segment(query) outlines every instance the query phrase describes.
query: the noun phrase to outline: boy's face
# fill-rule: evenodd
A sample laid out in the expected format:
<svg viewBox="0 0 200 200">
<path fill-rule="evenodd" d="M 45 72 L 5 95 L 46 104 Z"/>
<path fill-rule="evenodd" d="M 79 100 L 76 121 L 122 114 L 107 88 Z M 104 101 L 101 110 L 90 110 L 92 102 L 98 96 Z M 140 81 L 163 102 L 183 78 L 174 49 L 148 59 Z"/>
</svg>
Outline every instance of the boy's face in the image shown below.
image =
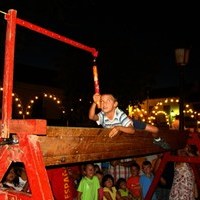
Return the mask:
<svg viewBox="0 0 200 200">
<path fill-rule="evenodd" d="M 111 95 L 102 95 L 101 98 L 100 103 L 102 111 L 106 113 L 111 111 L 115 109 L 116 108 L 118 104 L 115 98 Z"/>
<path fill-rule="evenodd" d="M 133 166 L 131 168 L 131 172 L 132 176 L 137 176 L 139 173 L 139 171 L 137 167 Z"/>
<path fill-rule="evenodd" d="M 93 165 L 88 164 L 86 167 L 85 171 L 85 175 L 89 178 L 92 178 L 94 175 L 95 174 L 94 167 Z"/>
<path fill-rule="evenodd" d="M 143 164 L 142 169 L 145 174 L 151 174 L 152 170 L 152 166 L 150 165 L 144 165 Z"/>
</svg>

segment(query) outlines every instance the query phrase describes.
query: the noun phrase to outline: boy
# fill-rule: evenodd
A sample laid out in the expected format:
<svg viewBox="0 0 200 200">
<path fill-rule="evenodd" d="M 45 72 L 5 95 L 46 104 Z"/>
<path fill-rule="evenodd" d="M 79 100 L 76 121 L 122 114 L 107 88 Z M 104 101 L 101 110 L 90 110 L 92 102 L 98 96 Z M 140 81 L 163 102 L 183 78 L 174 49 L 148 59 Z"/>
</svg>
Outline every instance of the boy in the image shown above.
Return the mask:
<svg viewBox="0 0 200 200">
<path fill-rule="evenodd" d="M 142 193 L 142 197 L 144 200 L 149 189 L 154 178 L 154 176 L 152 172 L 152 166 L 151 162 L 146 160 L 142 164 L 142 168 L 143 174 L 141 175 L 139 180 L 141 188 Z M 157 198 L 154 192 L 152 199 L 153 200 L 157 200 Z"/>
<path fill-rule="evenodd" d="M 93 95 L 93 101 L 94 101 L 91 106 L 89 112 L 89 119 L 96 121 L 98 125 L 102 125 L 105 128 L 112 128 L 111 132 L 109 133 L 109 137 L 113 137 L 117 135 L 120 131 L 126 133 L 130 134 L 134 134 L 135 133 L 135 129 L 143 129 L 152 132 L 152 137 L 153 135 L 154 139 L 153 143 L 160 146 L 165 149 L 170 149 L 170 146 L 162 139 L 158 136 L 158 128 L 153 126 L 149 124 L 146 124 L 142 122 L 134 120 L 134 121 L 127 116 L 125 112 L 124 112 L 118 108 L 118 102 L 115 97 L 111 94 L 105 94 L 101 95 L 97 93 Z M 96 112 L 95 113 L 97 105 L 101 110 L 97 115 Z"/>
<path fill-rule="evenodd" d="M 131 193 L 133 197 L 134 200 L 142 200 L 141 190 L 140 183 L 140 168 L 139 164 L 135 162 L 135 164 L 134 162 L 130 168 L 131 172 L 131 176 L 127 179 L 127 187 Z"/>
<path fill-rule="evenodd" d="M 78 195 L 77 200 L 98 200 L 99 198 L 99 193 L 100 183 L 98 178 L 95 174 L 94 167 L 93 163 L 88 163 L 83 166 L 83 170 L 84 174 L 79 184 L 77 191 L 78 191 Z"/>
</svg>

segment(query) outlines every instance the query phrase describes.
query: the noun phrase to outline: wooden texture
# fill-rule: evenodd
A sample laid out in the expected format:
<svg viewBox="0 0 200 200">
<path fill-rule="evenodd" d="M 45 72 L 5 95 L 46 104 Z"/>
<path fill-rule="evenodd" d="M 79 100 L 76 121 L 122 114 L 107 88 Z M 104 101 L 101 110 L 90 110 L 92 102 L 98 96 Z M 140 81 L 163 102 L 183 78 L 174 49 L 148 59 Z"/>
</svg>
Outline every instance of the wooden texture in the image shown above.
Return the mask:
<svg viewBox="0 0 200 200">
<path fill-rule="evenodd" d="M 59 127 L 47 126 L 47 136 L 38 136 L 38 141 L 40 142 L 44 160 L 46 166 L 53 165 L 67 164 L 83 162 L 88 161 L 97 161 L 111 159 L 131 157 L 136 157 L 164 152 L 167 151 L 158 146 L 153 143 L 153 139 L 152 134 L 144 131 L 138 131 L 134 134 L 130 135 L 130 134 L 121 133 L 113 138 L 109 138 L 108 136 L 110 129 L 96 128 L 86 128 L 64 127 Z M 174 150 L 185 147 L 188 135 L 189 134 L 185 132 L 181 133 L 175 130 L 160 130 L 161 137 L 165 139 L 170 145 L 172 149 L 170 150 Z"/>
</svg>

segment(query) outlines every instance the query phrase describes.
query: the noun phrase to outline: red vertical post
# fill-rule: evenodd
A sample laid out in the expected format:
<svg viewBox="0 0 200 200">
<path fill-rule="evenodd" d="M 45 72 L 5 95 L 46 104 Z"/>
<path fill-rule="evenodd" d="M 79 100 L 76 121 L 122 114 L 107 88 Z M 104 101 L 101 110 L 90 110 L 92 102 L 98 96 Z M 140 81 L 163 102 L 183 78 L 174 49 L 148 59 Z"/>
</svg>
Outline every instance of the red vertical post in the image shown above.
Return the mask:
<svg viewBox="0 0 200 200">
<path fill-rule="evenodd" d="M 15 39 L 16 29 L 16 18 L 17 12 L 14 10 L 9 10 L 9 16 L 7 20 L 7 25 L 5 51 L 5 59 L 4 68 L 3 87 L 3 91 L 2 110 L 2 118 L 1 137 L 4 138 L 9 138 L 9 131 L 10 121 L 12 117 L 12 94 L 13 88 L 14 60 Z"/>
<path fill-rule="evenodd" d="M 164 170 L 167 162 L 169 161 L 170 154 L 171 153 L 167 152 L 165 153 L 164 153 L 163 157 L 158 169 L 154 178 L 148 191 L 146 195 L 145 200 L 151 200 L 154 192 L 155 192 L 156 187 Z"/>
</svg>

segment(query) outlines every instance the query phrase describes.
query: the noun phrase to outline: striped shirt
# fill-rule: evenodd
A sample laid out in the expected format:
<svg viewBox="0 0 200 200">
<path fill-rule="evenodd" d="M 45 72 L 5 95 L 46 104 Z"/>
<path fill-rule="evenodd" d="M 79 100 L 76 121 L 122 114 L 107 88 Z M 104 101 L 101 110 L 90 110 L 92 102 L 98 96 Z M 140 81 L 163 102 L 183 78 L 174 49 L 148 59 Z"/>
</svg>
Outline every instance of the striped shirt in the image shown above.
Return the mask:
<svg viewBox="0 0 200 200">
<path fill-rule="evenodd" d="M 99 119 L 100 120 L 96 121 L 98 125 L 102 125 L 105 128 L 111 128 L 115 126 L 121 126 L 128 127 L 130 124 L 133 125 L 133 123 L 131 119 L 127 116 L 127 114 L 118 108 L 117 109 L 116 107 L 114 116 L 112 120 L 108 119 L 108 118 L 103 111 L 102 111 L 97 114 L 99 118 Z"/>
</svg>

